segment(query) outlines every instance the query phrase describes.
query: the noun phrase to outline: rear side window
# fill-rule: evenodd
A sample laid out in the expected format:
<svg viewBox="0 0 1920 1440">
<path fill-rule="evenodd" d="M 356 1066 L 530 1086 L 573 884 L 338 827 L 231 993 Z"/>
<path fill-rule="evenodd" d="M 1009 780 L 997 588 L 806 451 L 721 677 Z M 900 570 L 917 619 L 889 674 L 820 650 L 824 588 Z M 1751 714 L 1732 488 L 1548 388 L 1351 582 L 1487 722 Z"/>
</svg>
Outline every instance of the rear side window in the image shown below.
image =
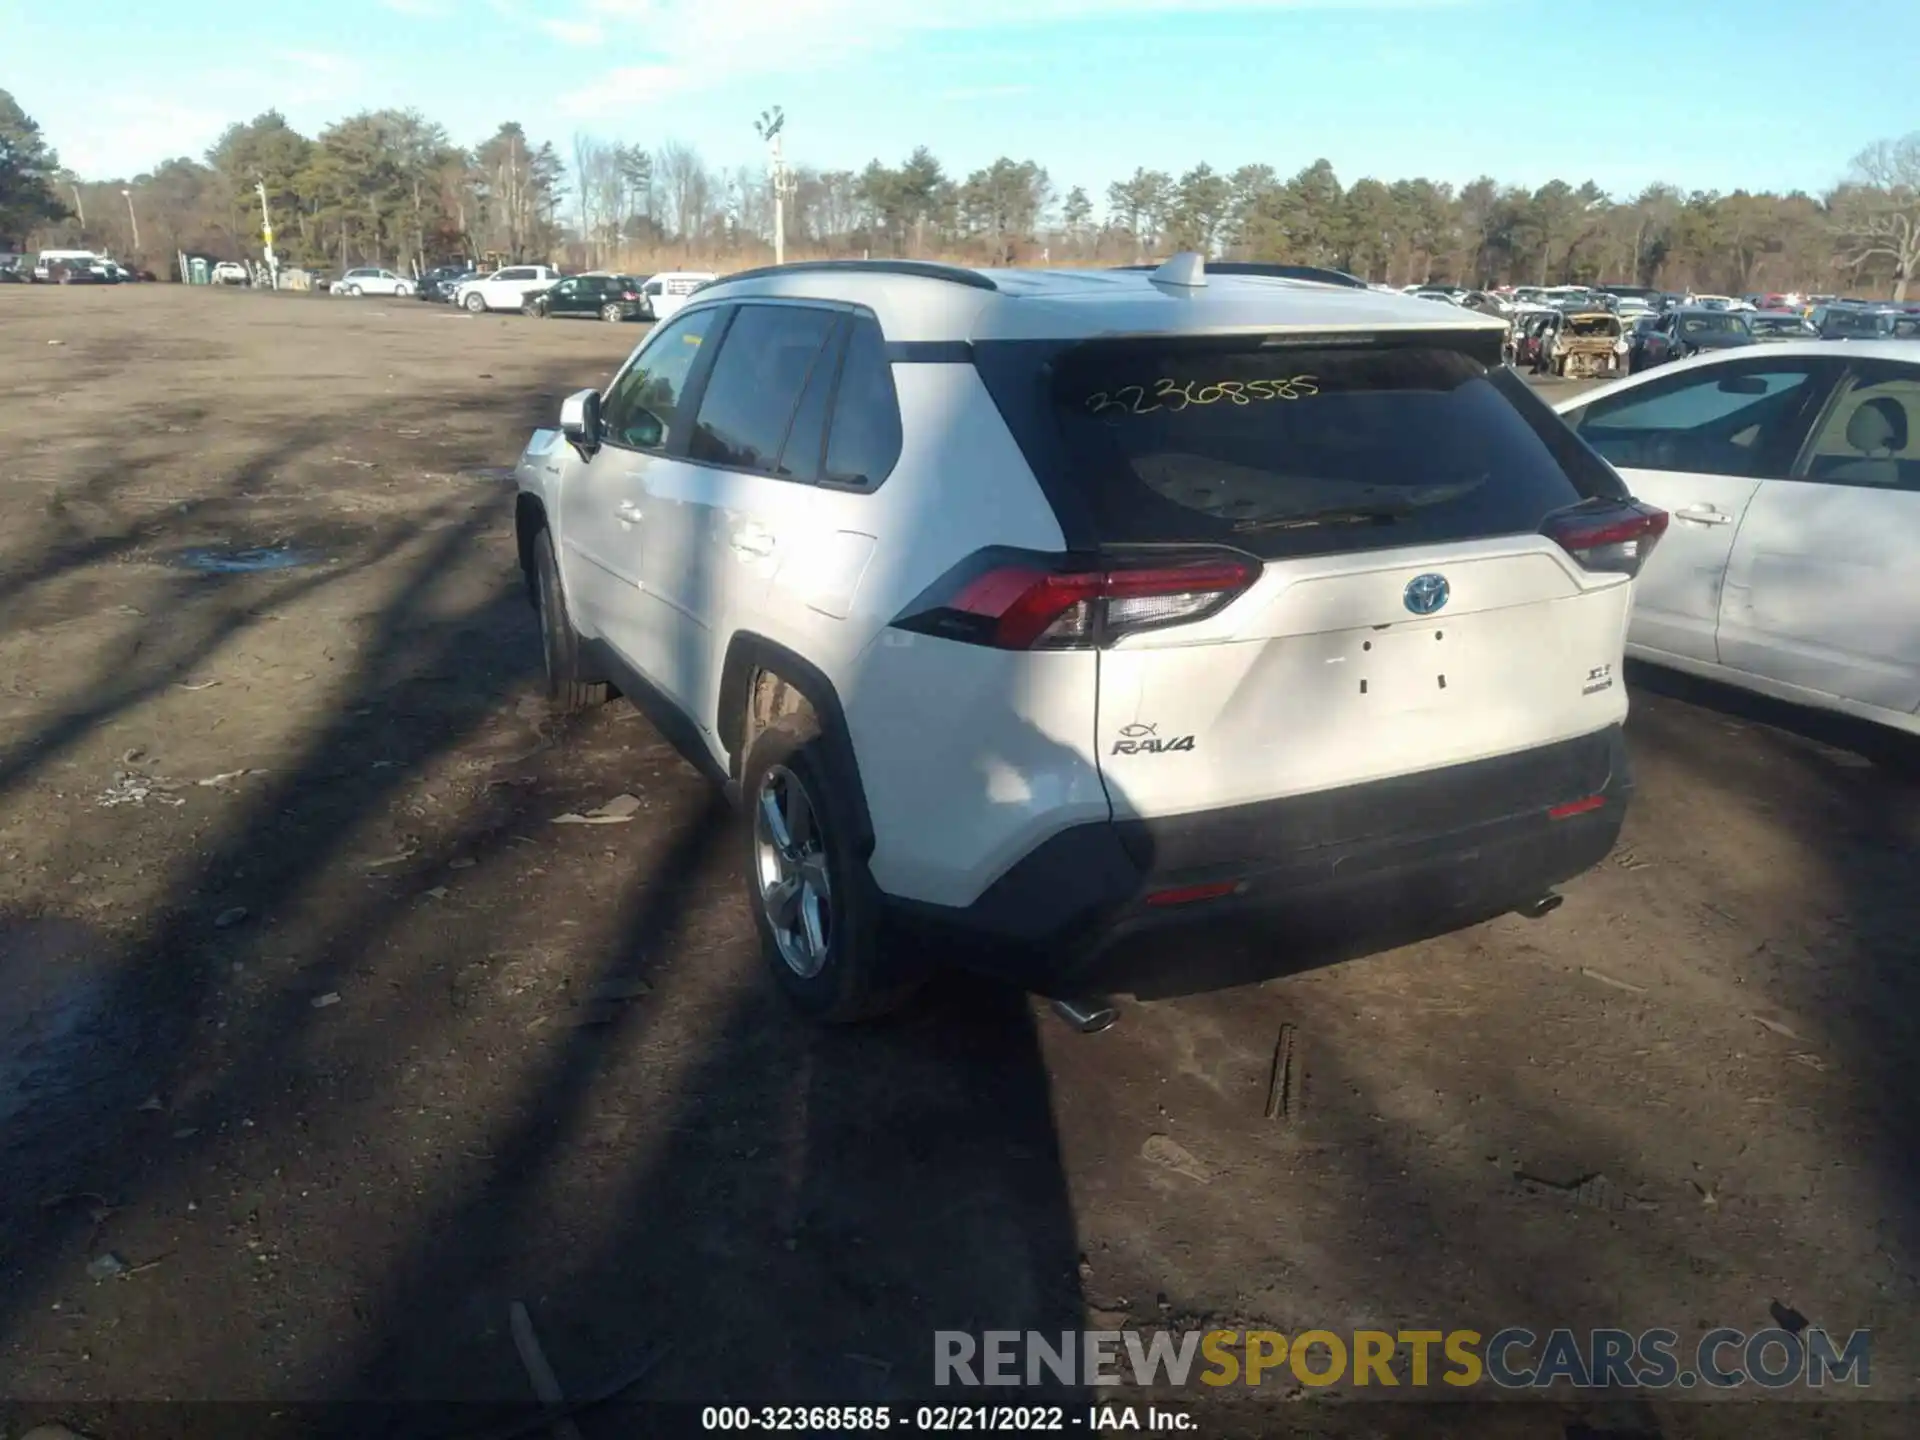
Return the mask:
<svg viewBox="0 0 1920 1440">
<path fill-rule="evenodd" d="M 1547 514 L 1591 496 L 1623 494 L 1618 481 L 1514 376 L 1443 344 L 1333 347 L 1097 342 L 1064 353 L 1054 367 L 1049 404 L 1060 433 L 1059 459 L 1084 501 L 1099 544 L 1206 543 L 1231 545 L 1264 558 L 1461 540 L 1536 531 Z"/>
<path fill-rule="evenodd" d="M 823 477 L 827 482 L 871 488 L 882 482 L 898 462 L 902 445 L 901 419 L 891 366 L 880 327 L 871 316 L 859 315 L 852 322 L 834 403 Z"/>
<path fill-rule="evenodd" d="M 742 305 L 723 340 L 701 402 L 688 456 L 695 461 L 774 473 L 803 393 L 820 364 L 838 316 L 833 311 L 799 306 Z"/>
</svg>

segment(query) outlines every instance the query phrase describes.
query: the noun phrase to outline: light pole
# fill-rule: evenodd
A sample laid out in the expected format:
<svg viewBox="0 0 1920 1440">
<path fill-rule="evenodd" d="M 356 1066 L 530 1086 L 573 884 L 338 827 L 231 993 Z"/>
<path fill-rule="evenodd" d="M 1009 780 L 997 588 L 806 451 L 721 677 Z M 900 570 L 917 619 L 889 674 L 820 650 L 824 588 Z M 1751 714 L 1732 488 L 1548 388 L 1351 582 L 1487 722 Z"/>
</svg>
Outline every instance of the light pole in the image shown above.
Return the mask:
<svg viewBox="0 0 1920 1440">
<path fill-rule="evenodd" d="M 83 203 L 80 190 L 77 183 L 70 183 L 69 187 L 74 199 L 77 218 L 80 229 L 81 237 L 84 241 L 86 222 Z"/>
<path fill-rule="evenodd" d="M 126 200 L 132 231 L 134 252 L 137 256 L 143 253 L 138 223 L 131 190 L 123 188 L 122 193 Z"/>
<path fill-rule="evenodd" d="M 770 170 L 774 200 L 773 221 L 773 241 L 776 266 L 784 264 L 784 215 L 785 203 L 793 188 L 791 177 L 784 164 L 781 137 L 784 126 L 784 113 L 781 107 L 776 106 L 763 113 L 755 123 L 755 130 L 770 149 Z"/>
<path fill-rule="evenodd" d="M 273 233 L 266 191 L 263 182 L 257 181 L 255 187 L 262 213 L 263 221 L 264 258 L 269 274 L 272 287 L 277 289 L 277 261 L 273 248 Z"/>
</svg>

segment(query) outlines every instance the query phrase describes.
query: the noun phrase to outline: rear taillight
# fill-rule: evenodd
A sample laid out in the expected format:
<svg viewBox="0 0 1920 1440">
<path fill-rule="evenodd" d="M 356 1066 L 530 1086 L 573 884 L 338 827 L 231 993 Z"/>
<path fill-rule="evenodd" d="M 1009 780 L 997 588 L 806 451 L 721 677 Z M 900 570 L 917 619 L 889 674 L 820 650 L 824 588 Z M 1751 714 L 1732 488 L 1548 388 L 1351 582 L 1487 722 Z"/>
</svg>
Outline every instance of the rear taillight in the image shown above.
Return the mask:
<svg viewBox="0 0 1920 1440">
<path fill-rule="evenodd" d="M 1666 511 L 1634 501 L 1594 500 L 1551 514 L 1542 527 L 1542 532 L 1561 546 L 1587 571 L 1636 575 L 1669 525 L 1669 517 Z"/>
<path fill-rule="evenodd" d="M 626 291 L 621 293 L 621 299 L 628 301 L 634 301 L 640 298 L 635 292 Z"/>
<path fill-rule="evenodd" d="M 1184 555 L 1129 562 L 1113 559 L 1076 563 L 1072 558 L 991 549 L 971 557 L 930 587 L 893 622 L 895 628 L 1008 650 L 1085 649 L 1109 644 L 1125 635 L 1195 621 L 1217 612 L 1249 587 L 1261 569 L 1256 561 L 1231 554 Z"/>
</svg>

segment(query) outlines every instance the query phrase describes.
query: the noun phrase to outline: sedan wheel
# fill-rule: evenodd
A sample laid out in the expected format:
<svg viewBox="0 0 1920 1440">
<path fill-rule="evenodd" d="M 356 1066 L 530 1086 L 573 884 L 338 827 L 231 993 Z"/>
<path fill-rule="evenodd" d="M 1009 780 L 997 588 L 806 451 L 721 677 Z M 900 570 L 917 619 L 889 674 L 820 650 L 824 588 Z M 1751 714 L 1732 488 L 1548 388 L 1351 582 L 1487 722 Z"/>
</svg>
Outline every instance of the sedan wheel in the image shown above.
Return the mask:
<svg viewBox="0 0 1920 1440">
<path fill-rule="evenodd" d="M 357 284 L 349 287 L 348 292 L 349 296 L 355 298 L 360 298 L 363 293 L 362 287 Z"/>
<path fill-rule="evenodd" d="M 755 803 L 755 856 L 760 905 L 781 959 L 801 979 L 815 978 L 826 963 L 833 926 L 832 892 L 816 805 L 798 776 L 784 765 L 774 765 L 764 774 Z"/>
<path fill-rule="evenodd" d="M 609 323 L 622 323 L 625 318 L 625 312 L 619 304 L 607 304 L 602 308 L 601 315 L 602 320 Z"/>
</svg>

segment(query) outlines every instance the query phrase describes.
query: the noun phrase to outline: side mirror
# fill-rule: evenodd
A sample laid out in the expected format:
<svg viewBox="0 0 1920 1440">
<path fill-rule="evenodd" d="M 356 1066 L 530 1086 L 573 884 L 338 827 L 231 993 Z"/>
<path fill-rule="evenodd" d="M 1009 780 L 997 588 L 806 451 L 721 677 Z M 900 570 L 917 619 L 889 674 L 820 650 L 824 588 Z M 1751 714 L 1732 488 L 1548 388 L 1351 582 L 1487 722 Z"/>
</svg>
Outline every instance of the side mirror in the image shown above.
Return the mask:
<svg viewBox="0 0 1920 1440">
<path fill-rule="evenodd" d="M 590 457 L 599 446 L 600 432 L 600 396 L 598 390 L 586 389 L 566 397 L 561 404 L 559 423 L 562 435 L 584 459 Z"/>
</svg>

